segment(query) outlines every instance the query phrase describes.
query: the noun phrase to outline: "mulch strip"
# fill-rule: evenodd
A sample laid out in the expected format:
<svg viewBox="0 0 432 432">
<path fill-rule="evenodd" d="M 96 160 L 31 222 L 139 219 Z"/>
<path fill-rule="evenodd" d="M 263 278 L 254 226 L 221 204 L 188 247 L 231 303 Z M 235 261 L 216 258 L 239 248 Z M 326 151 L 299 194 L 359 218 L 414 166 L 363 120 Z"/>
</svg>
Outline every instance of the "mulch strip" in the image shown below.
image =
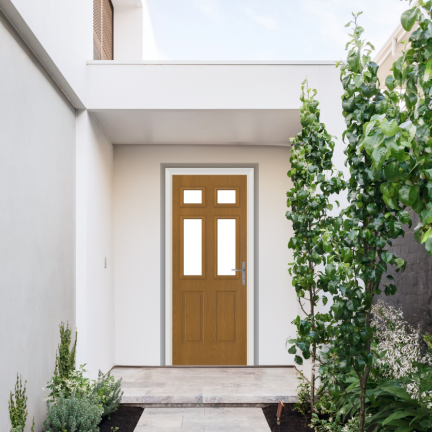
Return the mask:
<svg viewBox="0 0 432 432">
<path fill-rule="evenodd" d="M 120 405 L 118 409 L 114 412 L 110 414 L 110 420 L 107 415 L 99 425 L 100 432 L 112 432 L 112 427 L 114 430 L 117 426 L 119 428 L 118 432 L 133 432 L 139 420 L 144 409 L 139 407 L 129 406 Z"/>
<path fill-rule="evenodd" d="M 278 427 L 276 417 L 277 408 L 278 404 L 272 404 L 263 408 L 263 412 L 265 416 L 271 431 L 274 432 L 314 432 L 309 426 L 311 420 L 310 415 L 306 417 L 293 410 L 295 404 L 285 404 L 285 409 L 281 419 L 281 425 Z"/>
</svg>

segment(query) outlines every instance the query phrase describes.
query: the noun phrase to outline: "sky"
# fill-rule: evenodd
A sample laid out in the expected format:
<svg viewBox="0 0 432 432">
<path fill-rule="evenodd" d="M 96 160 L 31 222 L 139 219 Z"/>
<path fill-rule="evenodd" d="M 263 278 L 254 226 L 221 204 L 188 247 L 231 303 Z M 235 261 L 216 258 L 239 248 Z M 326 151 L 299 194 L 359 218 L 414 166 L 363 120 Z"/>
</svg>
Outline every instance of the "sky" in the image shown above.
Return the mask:
<svg viewBox="0 0 432 432">
<path fill-rule="evenodd" d="M 402 12 L 408 8 L 408 1 L 401 0 L 232 0 L 147 0 L 150 12 L 160 60 L 338 60 L 346 58 L 345 45 L 349 39 L 348 29 L 343 26 L 352 19 L 351 13 L 363 11 L 359 22 L 365 29 L 365 38 L 374 44 L 377 50 L 385 43 L 399 23 Z"/>
</svg>

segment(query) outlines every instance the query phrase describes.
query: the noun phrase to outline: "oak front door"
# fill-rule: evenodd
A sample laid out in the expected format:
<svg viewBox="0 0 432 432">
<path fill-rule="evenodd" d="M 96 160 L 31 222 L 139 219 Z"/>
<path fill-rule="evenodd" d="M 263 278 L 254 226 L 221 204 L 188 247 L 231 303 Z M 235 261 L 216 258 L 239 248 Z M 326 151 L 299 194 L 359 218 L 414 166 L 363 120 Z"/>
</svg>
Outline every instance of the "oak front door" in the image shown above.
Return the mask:
<svg viewBox="0 0 432 432">
<path fill-rule="evenodd" d="M 247 175 L 173 175 L 173 365 L 247 365 L 247 255 Z"/>
</svg>

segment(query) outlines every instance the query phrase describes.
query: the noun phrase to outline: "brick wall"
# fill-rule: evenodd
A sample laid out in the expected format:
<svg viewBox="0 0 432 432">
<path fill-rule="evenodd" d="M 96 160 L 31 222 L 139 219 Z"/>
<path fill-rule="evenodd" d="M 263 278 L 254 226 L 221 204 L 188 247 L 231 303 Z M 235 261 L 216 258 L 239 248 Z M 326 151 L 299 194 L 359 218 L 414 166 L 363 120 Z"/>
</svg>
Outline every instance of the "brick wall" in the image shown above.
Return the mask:
<svg viewBox="0 0 432 432">
<path fill-rule="evenodd" d="M 418 217 L 415 213 L 411 211 L 411 218 L 413 222 L 411 229 L 405 226 L 405 238 L 400 238 L 394 241 L 390 251 L 407 261 L 407 266 L 404 273 L 397 273 L 393 270 L 388 273 L 393 275 L 395 279 L 395 284 L 398 289 L 396 295 L 387 297 L 384 293 L 375 299 L 383 298 L 383 300 L 396 307 L 402 307 L 405 319 L 411 324 L 415 326 L 420 323 L 422 330 L 432 334 L 432 258 L 425 249 L 424 246 L 416 242 L 414 238 L 414 229 L 418 223 Z"/>
</svg>

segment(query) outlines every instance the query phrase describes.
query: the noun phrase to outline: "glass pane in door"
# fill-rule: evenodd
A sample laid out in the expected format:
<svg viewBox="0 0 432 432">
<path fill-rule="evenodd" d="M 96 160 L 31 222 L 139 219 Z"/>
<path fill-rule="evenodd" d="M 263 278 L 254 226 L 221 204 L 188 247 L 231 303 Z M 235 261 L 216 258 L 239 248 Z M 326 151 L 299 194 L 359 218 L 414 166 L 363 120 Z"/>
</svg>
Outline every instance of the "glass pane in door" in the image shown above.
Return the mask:
<svg viewBox="0 0 432 432">
<path fill-rule="evenodd" d="M 184 219 L 183 236 L 183 275 L 188 276 L 202 276 L 202 219 Z"/>
<path fill-rule="evenodd" d="M 225 275 L 233 276 L 237 273 L 231 270 L 236 268 L 236 219 L 217 219 L 217 275 L 220 276 L 227 276 Z"/>
</svg>

